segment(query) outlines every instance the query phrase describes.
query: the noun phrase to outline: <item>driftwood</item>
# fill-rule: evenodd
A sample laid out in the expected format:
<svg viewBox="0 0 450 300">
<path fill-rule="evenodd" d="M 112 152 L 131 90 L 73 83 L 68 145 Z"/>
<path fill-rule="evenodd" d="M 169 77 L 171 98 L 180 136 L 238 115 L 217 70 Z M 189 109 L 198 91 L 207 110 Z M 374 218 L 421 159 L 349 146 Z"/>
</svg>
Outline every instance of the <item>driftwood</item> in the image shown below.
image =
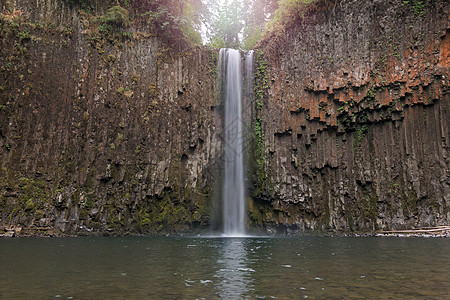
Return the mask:
<svg viewBox="0 0 450 300">
<path fill-rule="evenodd" d="M 411 235 L 430 234 L 434 234 L 441 235 L 450 233 L 450 226 L 437 226 L 435 227 L 426 227 L 417 229 L 401 230 L 383 231 L 379 231 L 378 230 L 377 235 L 391 235 L 400 234 Z"/>
<path fill-rule="evenodd" d="M 23 227 L 23 230 L 36 231 L 46 231 L 51 230 L 54 228 L 50 227 Z"/>
<path fill-rule="evenodd" d="M 28 236 L 54 236 L 54 231 L 53 233 L 54 228 L 50 227 L 21 227 L 13 225 L 10 225 L 6 226 L 0 226 L 0 237 L 7 237 Z"/>
</svg>

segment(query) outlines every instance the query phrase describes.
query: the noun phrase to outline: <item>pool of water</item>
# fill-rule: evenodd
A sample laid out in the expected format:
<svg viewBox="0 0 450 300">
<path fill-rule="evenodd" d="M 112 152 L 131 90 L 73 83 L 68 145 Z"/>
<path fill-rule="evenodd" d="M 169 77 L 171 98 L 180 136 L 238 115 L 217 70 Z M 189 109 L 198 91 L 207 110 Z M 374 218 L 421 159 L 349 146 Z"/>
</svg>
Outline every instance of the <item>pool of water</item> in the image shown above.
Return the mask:
<svg viewBox="0 0 450 300">
<path fill-rule="evenodd" d="M 412 238 L 339 238 L 317 237 L 277 238 L 188 238 L 176 237 L 142 238 L 36 238 L 0 239 L 0 299 L 241 299 L 450 299 L 450 239 Z"/>
</svg>

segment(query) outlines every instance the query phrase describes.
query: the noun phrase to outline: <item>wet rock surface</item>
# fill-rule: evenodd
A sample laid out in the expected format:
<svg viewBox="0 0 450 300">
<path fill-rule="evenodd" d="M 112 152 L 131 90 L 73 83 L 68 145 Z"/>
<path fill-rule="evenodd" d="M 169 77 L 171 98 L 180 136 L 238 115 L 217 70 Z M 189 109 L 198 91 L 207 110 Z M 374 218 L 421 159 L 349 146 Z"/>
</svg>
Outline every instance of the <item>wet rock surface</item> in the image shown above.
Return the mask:
<svg viewBox="0 0 450 300">
<path fill-rule="evenodd" d="M 262 53 L 257 61 L 257 67 L 263 74 L 256 79 L 259 83 L 260 103 L 254 111 L 256 128 L 261 128 L 263 139 L 253 147 L 254 153 L 264 153 L 253 163 L 254 169 L 251 210 L 251 217 L 254 223 L 276 232 L 291 233 L 313 230 L 352 232 L 412 228 L 450 224 L 449 152 L 450 138 L 449 40 L 450 36 L 449 1 L 422 1 L 420 6 L 416 1 L 339 1 L 331 11 L 315 11 L 296 21 L 291 27 L 267 37 L 260 45 Z"/>
<path fill-rule="evenodd" d="M 153 33 L 137 18 L 131 27 L 105 32 L 97 17 L 106 11 L 107 4 L 99 2 L 93 15 L 76 9 L 63 1 L 2 1 L 0 36 L 0 224 L 14 224 L 26 227 L 53 227 L 56 234 L 110 234 L 180 232 L 208 226 L 211 210 L 210 194 L 214 180 L 217 159 L 221 154 L 220 119 L 216 110 L 214 93 L 217 59 L 216 51 L 175 41 L 171 43 Z"/>
</svg>

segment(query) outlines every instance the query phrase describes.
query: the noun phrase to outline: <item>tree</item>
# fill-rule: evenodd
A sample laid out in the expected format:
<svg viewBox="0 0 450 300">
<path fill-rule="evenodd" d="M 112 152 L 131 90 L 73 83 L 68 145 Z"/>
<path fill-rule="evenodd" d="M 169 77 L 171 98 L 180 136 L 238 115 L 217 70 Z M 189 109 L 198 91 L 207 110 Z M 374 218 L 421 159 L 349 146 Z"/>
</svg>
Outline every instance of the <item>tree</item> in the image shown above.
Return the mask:
<svg viewBox="0 0 450 300">
<path fill-rule="evenodd" d="M 256 43 L 261 37 L 266 28 L 267 23 L 273 16 L 275 11 L 278 7 L 278 0 L 229 0 L 225 2 L 216 0 L 204 0 L 205 4 L 208 8 L 206 21 L 207 37 L 210 45 L 219 48 L 223 47 L 240 48 L 247 50 L 252 49 Z"/>
<path fill-rule="evenodd" d="M 240 0 L 229 0 L 225 3 L 215 0 L 207 0 L 208 12 L 208 17 L 205 21 L 206 33 L 206 37 L 211 45 L 218 48 L 226 47 L 233 48 L 238 48 L 240 45 L 240 38 L 242 29 L 244 26 L 244 19 L 243 6 Z"/>
<path fill-rule="evenodd" d="M 267 28 L 268 21 L 272 19 L 276 10 L 278 7 L 278 0 L 245 0 L 245 6 L 248 7 L 247 13 L 245 17 L 245 26 L 243 32 L 243 36 L 242 43 L 241 47 L 246 50 L 253 49 L 259 39 L 260 39 Z"/>
<path fill-rule="evenodd" d="M 135 6 L 139 1 L 139 9 L 144 11 L 143 15 L 147 18 L 148 24 L 155 26 L 157 31 L 172 39 L 177 39 L 179 35 L 180 30 L 186 38 L 192 42 L 200 44 L 202 43 L 200 32 L 203 18 L 204 6 L 202 0 L 168 0 L 134 1 Z"/>
</svg>

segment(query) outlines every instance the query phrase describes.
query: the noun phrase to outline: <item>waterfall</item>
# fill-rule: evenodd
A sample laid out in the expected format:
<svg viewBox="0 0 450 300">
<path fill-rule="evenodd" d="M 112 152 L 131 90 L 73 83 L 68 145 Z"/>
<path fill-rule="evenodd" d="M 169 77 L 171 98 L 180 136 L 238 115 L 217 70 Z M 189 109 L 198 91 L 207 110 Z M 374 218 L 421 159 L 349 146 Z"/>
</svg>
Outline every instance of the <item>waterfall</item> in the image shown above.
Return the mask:
<svg viewBox="0 0 450 300">
<path fill-rule="evenodd" d="M 239 50 L 227 49 L 221 49 L 219 55 L 219 71 L 223 73 L 218 76 L 226 75 L 221 79 L 224 80 L 222 93 L 225 99 L 224 138 L 224 175 L 222 195 L 223 223 L 223 236 L 246 236 L 246 213 L 245 194 L 244 171 L 244 151 L 242 107 L 242 81 L 241 56 Z"/>
</svg>

